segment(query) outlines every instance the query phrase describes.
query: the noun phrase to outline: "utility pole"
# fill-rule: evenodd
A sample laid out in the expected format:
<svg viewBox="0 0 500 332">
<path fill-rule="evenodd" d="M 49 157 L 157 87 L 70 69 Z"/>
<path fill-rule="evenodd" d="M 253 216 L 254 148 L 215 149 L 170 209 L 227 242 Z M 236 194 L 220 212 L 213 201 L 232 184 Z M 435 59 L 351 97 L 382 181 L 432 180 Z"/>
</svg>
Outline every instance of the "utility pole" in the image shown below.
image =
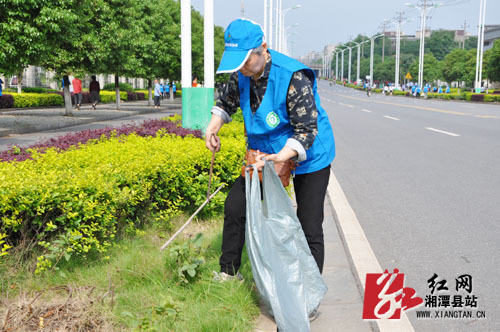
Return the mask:
<svg viewBox="0 0 500 332">
<path fill-rule="evenodd" d="M 385 38 L 387 25 L 390 23 L 388 21 L 384 21 L 383 24 L 383 37 L 382 54 L 382 62 L 384 62 L 385 52 Z"/>
<path fill-rule="evenodd" d="M 395 75 L 395 81 L 394 79 L 396 89 L 399 89 L 399 84 L 400 62 L 400 49 L 401 29 L 401 25 L 406 22 L 408 22 L 403 16 L 404 13 L 400 12 L 399 12 L 397 18 L 396 16 L 396 20 L 392 22 L 392 23 L 396 25 L 396 31 L 397 35 L 396 40 L 396 54 Z"/>
<path fill-rule="evenodd" d="M 245 16 L 244 1 L 245 0 L 241 0 L 241 17 L 244 17 Z"/>
<path fill-rule="evenodd" d="M 465 49 L 466 33 L 466 29 L 471 26 L 467 25 L 467 20 L 464 20 L 464 25 L 462 26 L 464 35 L 464 38 L 462 42 L 462 49 Z"/>
<path fill-rule="evenodd" d="M 443 4 L 434 4 L 432 0 L 421 0 L 421 4 L 417 5 L 407 4 L 407 5 L 418 9 L 421 15 L 420 43 L 419 60 L 418 83 L 419 86 L 422 87 L 423 81 L 424 56 L 425 44 L 425 36 L 426 26 L 427 12 Z"/>
</svg>

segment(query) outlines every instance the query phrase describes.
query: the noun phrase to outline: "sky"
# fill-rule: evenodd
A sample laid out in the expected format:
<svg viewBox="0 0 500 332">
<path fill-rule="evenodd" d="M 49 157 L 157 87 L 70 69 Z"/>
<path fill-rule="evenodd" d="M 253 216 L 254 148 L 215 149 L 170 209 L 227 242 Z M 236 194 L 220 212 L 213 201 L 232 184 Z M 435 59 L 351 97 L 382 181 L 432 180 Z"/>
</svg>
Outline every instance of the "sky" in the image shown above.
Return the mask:
<svg viewBox="0 0 500 332">
<path fill-rule="evenodd" d="M 405 3 L 420 4 L 422 0 L 282 0 L 282 9 L 289 8 L 298 5 L 302 7 L 290 11 L 286 14 L 285 25 L 289 26 L 298 23 L 298 26 L 288 29 L 289 33 L 288 41 L 294 44 L 293 57 L 301 56 L 313 51 L 321 52 L 327 44 L 345 43 L 359 34 L 372 35 L 379 31 L 381 25 L 385 19 L 393 20 L 399 12 L 403 12 L 409 18 L 415 17 L 416 19 L 403 25 L 402 30 L 405 34 L 414 35 L 416 31 L 420 30 L 420 14 L 416 9 L 406 6 Z M 459 2 L 454 5 L 449 5 L 433 9 L 431 13 L 430 29 L 463 29 L 464 20 L 468 26 L 467 31 L 473 35 L 477 35 L 478 28 L 480 0 L 440 0 L 433 3 L 442 3 Z M 214 0 L 214 18 L 215 24 L 226 28 L 231 21 L 241 16 L 242 2 L 244 3 L 245 17 L 255 21 L 263 26 L 264 16 L 264 0 Z M 500 24 L 500 0 L 488 0 L 486 10 L 486 24 Z M 191 5 L 198 11 L 203 13 L 203 0 L 191 0 Z M 395 31 L 394 24 L 387 29 Z M 279 0 L 273 0 L 274 4 Z"/>
</svg>

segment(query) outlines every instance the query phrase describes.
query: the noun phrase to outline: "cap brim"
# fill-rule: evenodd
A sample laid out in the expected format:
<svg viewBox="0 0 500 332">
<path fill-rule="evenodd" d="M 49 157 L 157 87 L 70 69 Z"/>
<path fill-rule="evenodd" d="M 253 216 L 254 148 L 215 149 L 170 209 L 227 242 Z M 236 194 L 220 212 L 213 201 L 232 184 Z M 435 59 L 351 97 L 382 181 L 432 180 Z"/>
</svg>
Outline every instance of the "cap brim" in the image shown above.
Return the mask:
<svg viewBox="0 0 500 332">
<path fill-rule="evenodd" d="M 253 50 L 243 51 L 238 50 L 230 51 L 226 50 L 223 54 L 220 64 L 217 70 L 217 74 L 230 73 L 237 71 L 242 67 L 243 67 L 248 58 Z"/>
</svg>

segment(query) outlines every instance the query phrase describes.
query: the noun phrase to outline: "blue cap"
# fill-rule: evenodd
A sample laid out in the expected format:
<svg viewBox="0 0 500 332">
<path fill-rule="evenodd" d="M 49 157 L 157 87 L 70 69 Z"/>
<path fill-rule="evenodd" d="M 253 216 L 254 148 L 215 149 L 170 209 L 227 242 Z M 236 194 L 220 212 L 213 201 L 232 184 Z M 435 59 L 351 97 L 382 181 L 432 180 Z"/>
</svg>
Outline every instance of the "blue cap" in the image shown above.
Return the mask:
<svg viewBox="0 0 500 332">
<path fill-rule="evenodd" d="M 252 49 L 256 48 L 262 45 L 264 38 L 263 30 L 259 24 L 247 19 L 239 18 L 230 23 L 225 32 L 224 41 L 225 39 L 225 48 L 217 73 L 229 73 L 237 71 L 243 66 L 250 55 Z"/>
</svg>

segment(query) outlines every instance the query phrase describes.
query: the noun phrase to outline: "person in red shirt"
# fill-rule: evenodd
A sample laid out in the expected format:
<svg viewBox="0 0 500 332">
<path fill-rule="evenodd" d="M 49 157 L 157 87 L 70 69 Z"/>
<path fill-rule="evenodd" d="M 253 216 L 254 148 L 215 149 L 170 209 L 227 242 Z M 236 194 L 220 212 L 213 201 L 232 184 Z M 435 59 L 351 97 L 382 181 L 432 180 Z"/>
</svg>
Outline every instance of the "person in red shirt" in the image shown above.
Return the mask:
<svg viewBox="0 0 500 332">
<path fill-rule="evenodd" d="M 73 90 L 75 98 L 76 109 L 79 110 L 81 105 L 82 97 L 82 83 L 80 79 L 76 77 L 72 80 Z"/>
</svg>

